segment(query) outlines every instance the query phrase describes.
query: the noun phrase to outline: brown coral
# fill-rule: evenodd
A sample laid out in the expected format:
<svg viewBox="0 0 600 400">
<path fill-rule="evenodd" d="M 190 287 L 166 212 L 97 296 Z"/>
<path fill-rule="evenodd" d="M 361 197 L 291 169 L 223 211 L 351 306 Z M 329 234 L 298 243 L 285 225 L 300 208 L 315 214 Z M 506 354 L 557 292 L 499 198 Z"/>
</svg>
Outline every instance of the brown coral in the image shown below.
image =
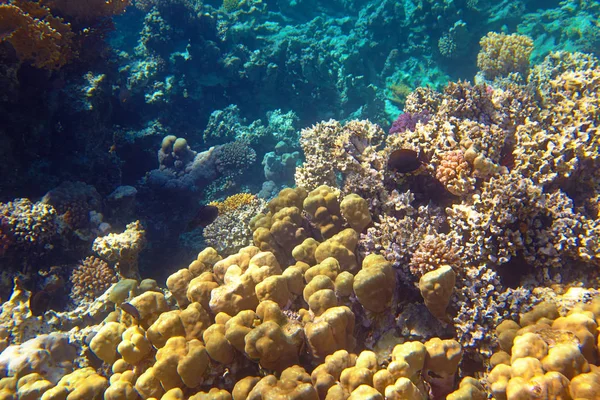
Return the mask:
<svg viewBox="0 0 600 400">
<path fill-rule="evenodd" d="M 76 1 L 68 0 L 46 0 L 42 2 L 47 4 L 50 9 L 63 15 L 82 20 L 87 20 L 118 15 L 124 13 L 130 2 L 129 0 L 80 0 Z"/>
<path fill-rule="evenodd" d="M 53 16 L 48 8 L 36 2 L 23 0 L 16 0 L 9 4 L 0 5 L 0 29 L 3 33 L 1 41 L 8 41 L 13 47 L 19 60 L 30 62 L 34 67 L 53 70 L 58 69 L 67 63 L 73 55 L 72 49 L 74 34 L 71 30 L 71 26 L 61 18 Z"/>
<path fill-rule="evenodd" d="M 440 162 L 436 172 L 436 177 L 446 188 L 451 193 L 458 196 L 465 195 L 473 190 L 475 181 L 470 175 L 471 168 L 465 159 L 464 154 L 461 150 L 455 150 L 453 151 L 445 152 L 440 155 Z"/>
<path fill-rule="evenodd" d="M 414 252 L 410 264 L 410 270 L 412 274 L 419 278 L 428 272 L 433 271 L 444 265 L 448 265 L 457 270 L 460 260 L 448 240 L 443 235 L 428 235 L 423 238 L 418 247 Z"/>
<path fill-rule="evenodd" d="M 108 288 L 118 280 L 116 272 L 107 263 L 100 259 L 92 256 L 89 256 L 80 262 L 72 272 L 70 279 L 72 285 L 71 296 L 76 302 L 85 300 L 90 301 L 104 293 Z"/>
</svg>

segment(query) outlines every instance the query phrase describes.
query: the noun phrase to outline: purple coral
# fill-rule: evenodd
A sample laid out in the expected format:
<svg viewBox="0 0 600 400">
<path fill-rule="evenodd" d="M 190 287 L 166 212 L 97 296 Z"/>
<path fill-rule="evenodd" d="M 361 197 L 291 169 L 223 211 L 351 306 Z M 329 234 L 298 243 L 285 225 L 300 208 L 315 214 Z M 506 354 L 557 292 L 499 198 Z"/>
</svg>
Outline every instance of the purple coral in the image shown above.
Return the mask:
<svg viewBox="0 0 600 400">
<path fill-rule="evenodd" d="M 415 129 L 418 122 L 427 123 L 431 117 L 430 113 L 426 110 L 421 112 L 413 113 L 406 112 L 400 115 L 393 123 L 389 131 L 389 134 L 397 134 L 405 132 L 407 130 L 413 131 Z"/>
</svg>

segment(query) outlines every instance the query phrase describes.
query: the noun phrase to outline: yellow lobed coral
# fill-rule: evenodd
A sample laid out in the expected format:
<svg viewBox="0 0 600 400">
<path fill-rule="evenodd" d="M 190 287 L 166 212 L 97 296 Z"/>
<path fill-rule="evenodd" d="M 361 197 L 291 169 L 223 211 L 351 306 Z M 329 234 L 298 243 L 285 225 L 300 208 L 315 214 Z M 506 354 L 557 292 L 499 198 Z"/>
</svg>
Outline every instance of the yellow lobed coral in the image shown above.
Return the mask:
<svg viewBox="0 0 600 400">
<path fill-rule="evenodd" d="M 578 306 L 572 309 L 564 316 L 559 315 L 556 305 L 545 302 L 538 305 L 531 311 L 521 316 L 520 325 L 513 321 L 506 321 L 499 325 L 497 329 L 501 348 L 510 354 L 510 358 L 500 357 L 501 361 L 490 371 L 487 378 L 493 395 L 498 399 L 532 398 L 530 396 L 541 396 L 545 398 L 597 398 L 600 394 L 600 385 L 588 383 L 597 373 L 598 369 L 595 365 L 598 360 L 598 326 L 595 319 L 600 313 L 593 303 L 585 307 Z"/>
<path fill-rule="evenodd" d="M 353 286 L 354 291 L 361 305 L 370 311 L 377 313 L 383 312 L 390 307 L 393 294 L 396 287 L 396 275 L 391 265 L 383 256 L 371 254 L 363 259 L 362 268 L 354 277 Z"/>
<path fill-rule="evenodd" d="M 454 289 L 456 279 L 456 275 L 451 266 L 444 265 L 433 271 L 428 272 L 421 277 L 419 283 L 419 289 L 426 305 L 430 312 L 437 318 L 443 321 L 448 321 L 448 317 L 446 314 L 446 310 L 450 302 L 450 299 Z"/>
</svg>

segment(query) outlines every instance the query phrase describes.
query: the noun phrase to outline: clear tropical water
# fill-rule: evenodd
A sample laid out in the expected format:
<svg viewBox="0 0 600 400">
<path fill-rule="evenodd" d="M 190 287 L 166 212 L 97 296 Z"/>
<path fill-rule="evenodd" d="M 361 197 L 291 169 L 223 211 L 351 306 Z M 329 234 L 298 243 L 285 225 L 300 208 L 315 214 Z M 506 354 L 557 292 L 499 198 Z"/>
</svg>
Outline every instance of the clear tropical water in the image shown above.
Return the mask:
<svg viewBox="0 0 600 400">
<path fill-rule="evenodd" d="M 600 235 L 600 114 L 600 5 L 597 1 L 259 0 L 5 0 L 0 3 L 0 353 L 0 399 L 266 398 L 277 393 L 285 398 L 447 398 L 522 398 L 600 398 L 598 359 Z"/>
</svg>

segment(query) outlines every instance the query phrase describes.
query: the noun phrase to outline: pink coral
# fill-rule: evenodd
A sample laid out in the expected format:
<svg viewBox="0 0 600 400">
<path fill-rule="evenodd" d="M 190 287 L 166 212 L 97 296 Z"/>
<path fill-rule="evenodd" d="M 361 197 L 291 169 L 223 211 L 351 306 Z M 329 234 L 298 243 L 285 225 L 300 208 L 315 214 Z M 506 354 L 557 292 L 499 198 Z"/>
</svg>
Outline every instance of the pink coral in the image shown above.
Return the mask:
<svg viewBox="0 0 600 400">
<path fill-rule="evenodd" d="M 463 195 L 473 190 L 474 188 L 474 182 L 470 175 L 471 168 L 465 159 L 464 154 L 461 150 L 455 150 L 440 154 L 440 161 L 436 171 L 436 177 L 446 188 L 449 192 L 455 195 Z"/>
</svg>

